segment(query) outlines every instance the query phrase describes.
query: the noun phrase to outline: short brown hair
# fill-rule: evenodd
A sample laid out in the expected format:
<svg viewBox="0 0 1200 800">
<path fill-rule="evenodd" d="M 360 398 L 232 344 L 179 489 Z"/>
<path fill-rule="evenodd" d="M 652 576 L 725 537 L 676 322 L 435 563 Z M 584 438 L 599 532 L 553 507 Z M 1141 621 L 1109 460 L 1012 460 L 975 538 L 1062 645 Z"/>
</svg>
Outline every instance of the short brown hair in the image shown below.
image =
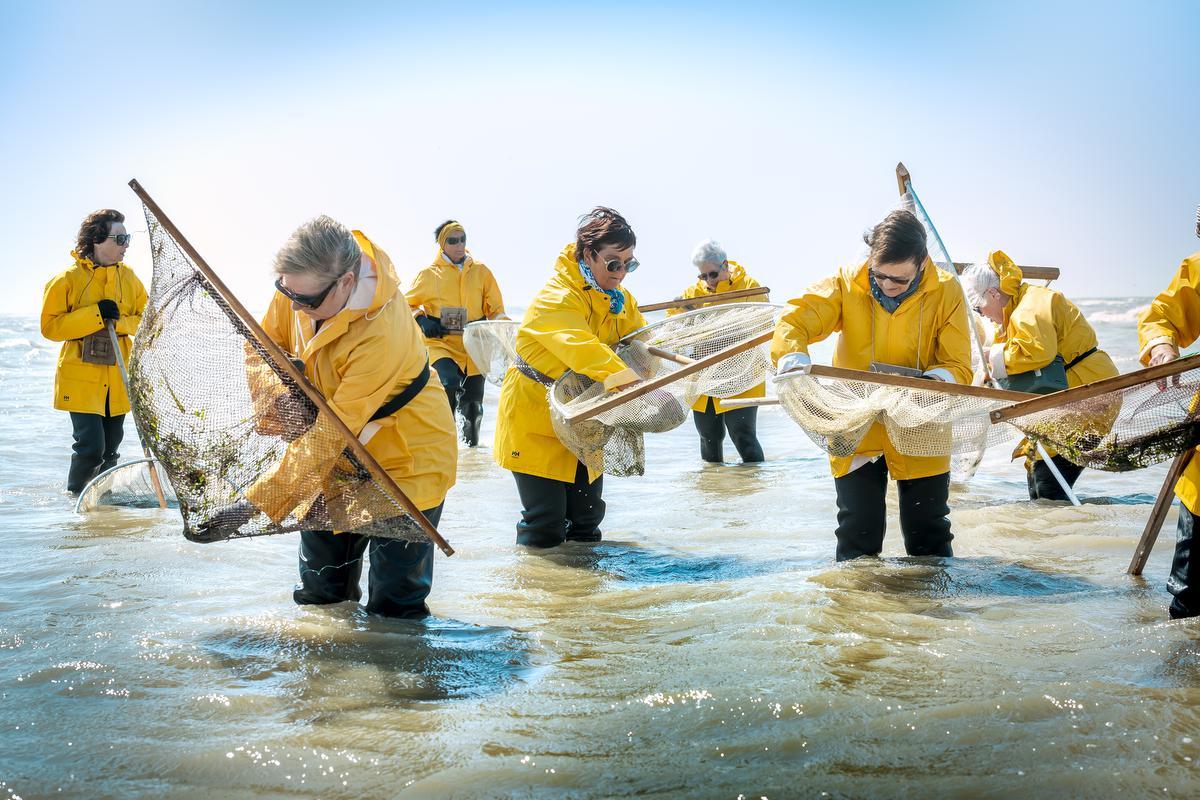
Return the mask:
<svg viewBox="0 0 1200 800">
<path fill-rule="evenodd" d="M 623 216 L 613 209 L 605 207 L 596 207 L 592 211 L 580 218 L 576 242 L 576 257 L 582 259 L 586 250 L 591 249 L 595 254 L 602 246 L 613 245 L 620 249 L 626 249 L 636 245 L 636 237 L 632 229 Z"/>
<path fill-rule="evenodd" d="M 900 208 L 890 213 L 863 237 L 870 248 L 870 265 L 874 265 L 915 261 L 917 268 L 921 268 L 928 257 L 927 236 L 924 226 L 912 212 Z"/>
<path fill-rule="evenodd" d="M 93 212 L 87 216 L 81 224 L 76 237 L 75 251 L 82 257 L 90 258 L 94 255 L 94 245 L 104 241 L 108 238 L 113 223 L 123 223 L 126 219 L 121 212 L 111 209 L 102 209 Z"/>
</svg>

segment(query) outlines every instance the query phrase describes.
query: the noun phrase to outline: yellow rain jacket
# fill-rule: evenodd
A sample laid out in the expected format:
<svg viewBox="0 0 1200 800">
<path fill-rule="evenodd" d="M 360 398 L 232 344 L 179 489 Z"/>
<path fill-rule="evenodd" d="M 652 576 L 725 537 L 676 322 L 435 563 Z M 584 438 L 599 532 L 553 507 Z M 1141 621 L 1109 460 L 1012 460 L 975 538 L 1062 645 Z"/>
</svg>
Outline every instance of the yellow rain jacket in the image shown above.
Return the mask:
<svg viewBox="0 0 1200 800">
<path fill-rule="evenodd" d="M 345 307 L 314 331 L 313 321 L 303 312 L 293 311 L 289 299 L 276 292 L 261 324 L 268 336 L 289 353 L 305 362 L 305 375 L 324 396 L 337 416 L 358 435 L 378 409 L 408 386 L 425 369 L 428 355 L 421 332 L 405 304 L 391 259 L 358 230 L 353 234 L 370 262 L 370 275 L 363 271 Z M 441 504 L 456 479 L 458 450 L 453 419 L 441 384 L 434 374 L 417 396 L 394 415 L 375 421 L 379 428 L 366 442 L 366 448 L 419 509 L 426 510 Z M 299 517 L 315 499 L 303 483 L 291 480 L 292 475 L 330 474 L 344 447 L 322 447 L 325 438 L 310 436 L 319 426 L 289 443 L 285 455 L 246 492 L 247 498 L 277 523 L 296 510 Z"/>
<path fill-rule="evenodd" d="M 890 315 L 871 294 L 866 262 L 840 269 L 838 273 L 811 286 L 801 297 L 791 300 L 775 331 L 770 354 L 774 362 L 791 352 L 808 352 L 809 345 L 840 331 L 833 360 L 834 366 L 867 371 L 872 361 L 927 370 L 946 369 L 958 383 L 968 384 L 972 379 L 970 325 L 964 295 L 956 277 L 942 271 L 926 259 L 917 289 Z M 859 445 L 855 455 L 869 457 L 884 455 L 891 475 L 896 480 L 921 478 L 945 473 L 950 469 L 950 457 L 915 457 L 897 453 L 881 424 L 875 423 Z M 834 478 L 850 473 L 854 457 L 829 457 Z"/>
<path fill-rule="evenodd" d="M 533 299 L 518 330 L 515 345 L 518 356 L 537 371 L 557 381 L 568 369 L 608 385 L 619 385 L 634 372 L 614 353 L 613 346 L 623 337 L 647 324 L 632 295 L 622 286 L 626 302 L 620 314 L 611 314 L 609 296 L 590 288 L 580 273 L 573 243 L 564 248 L 555 263 L 553 277 Z M 560 442 L 552 427 L 546 387 L 512 367 L 505 374 L 500 396 L 493 456 L 501 467 L 516 472 L 570 483 L 574 481 L 579 459 Z M 589 470 L 589 481 L 594 481 L 600 474 Z"/>
<path fill-rule="evenodd" d="M 433 263 L 418 273 L 406 295 L 407 303 L 414 312 L 440 318 L 442 307 L 466 307 L 468 322 L 505 317 L 503 299 L 497 282 L 490 269 L 467 254 L 461 269 L 449 262 L 440 251 Z M 426 342 L 432 363 L 442 358 L 450 358 L 468 375 L 481 374 L 467 354 L 461 334 L 455 333 L 439 338 L 427 338 Z"/>
<path fill-rule="evenodd" d="M 1045 367 L 1059 354 L 1068 365 L 1098 345 L 1097 335 L 1077 306 L 1056 290 L 1024 283 L 1020 269 L 1002 250 L 989 253 L 988 262 L 1000 278 L 1000 291 L 1011 298 L 1004 311 L 1004 326 L 996 331 L 995 341 L 1004 343 L 1005 368 L 1009 374 L 1018 374 Z M 1066 370 L 1069 389 L 1120 373 L 1109 355 L 1101 349 L 1092 353 Z"/>
<path fill-rule="evenodd" d="M 131 336 L 136 333 L 147 302 L 147 294 L 142 283 L 133 270 L 123 263 L 99 268 L 90 260 L 72 251 L 74 265 L 52 279 L 45 287 L 41 319 L 41 332 L 47 339 L 63 342 L 56 369 L 54 408 L 66 411 L 104 415 L 108 399 L 108 413 L 113 416 L 124 414 L 130 410 L 129 400 L 117 365 L 90 364 L 82 361 L 82 338 L 105 329 L 98 307 L 99 300 L 108 299 L 117 303 L 121 316 L 114 324 L 123 357 L 128 361 L 131 348 Z"/>
<path fill-rule="evenodd" d="M 760 296 L 728 300 L 711 299 L 720 294 L 760 287 L 758 281 L 746 274 L 744 268 L 736 262 L 729 260 L 728 265 L 730 276 L 729 280 L 719 282 L 714 290 L 710 290 L 705 280 L 699 280 L 685 289 L 682 298 L 687 299 L 701 298 L 705 301 L 705 307 L 727 303 L 746 302 L 768 302 L 765 296 Z M 765 397 L 765 383 L 762 383 L 730 399 Z M 692 406 L 692 410 L 704 412 L 707 408 L 709 396 L 701 395 Z M 721 414 L 728 410 L 721 405 L 721 400 L 713 397 L 715 413 Z M 687 308 L 672 308 L 667 311 L 668 316 L 683 313 Z"/>
<path fill-rule="evenodd" d="M 1138 328 L 1141 363 L 1148 364 L 1151 349 L 1157 344 L 1168 343 L 1182 349 L 1194 343 L 1200 335 L 1200 251 L 1185 258 L 1166 290 L 1157 295 L 1140 317 Z M 1200 447 L 1175 486 L 1175 493 L 1187 509 L 1195 514 L 1200 514 Z"/>
</svg>

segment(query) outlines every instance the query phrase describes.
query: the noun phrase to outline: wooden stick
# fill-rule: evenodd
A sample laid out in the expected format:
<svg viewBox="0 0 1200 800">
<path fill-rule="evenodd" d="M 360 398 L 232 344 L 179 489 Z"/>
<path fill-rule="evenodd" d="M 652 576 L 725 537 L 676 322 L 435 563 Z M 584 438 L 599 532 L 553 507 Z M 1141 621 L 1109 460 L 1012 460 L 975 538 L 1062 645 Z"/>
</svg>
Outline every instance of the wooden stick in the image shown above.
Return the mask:
<svg viewBox="0 0 1200 800">
<path fill-rule="evenodd" d="M 579 411 L 565 418 L 568 423 L 575 423 L 589 419 L 639 397 L 703 370 L 708 367 L 770 341 L 774 332 L 770 331 L 695 361 L 669 374 L 640 383 L 627 390 L 615 392 L 612 396 L 593 406 Z"/>
<path fill-rule="evenodd" d="M 1056 267 L 1032 266 L 1018 265 L 1018 268 L 1022 271 L 1023 279 L 1052 281 L 1060 277 L 1061 270 Z M 954 262 L 954 266 L 957 273 L 961 274 L 969 264 L 965 262 Z"/>
<path fill-rule="evenodd" d="M 649 312 L 671 308 L 687 306 L 701 306 L 711 304 L 715 302 L 725 302 L 734 299 L 770 294 L 770 287 L 757 287 L 753 288 L 715 294 L 699 298 L 677 299 L 638 307 L 641 312 Z"/>
<path fill-rule="evenodd" d="M 1096 381 L 1073 388 L 1044 395 L 991 412 L 991 422 L 996 423 L 1006 421 L 1066 404 L 1091 398 L 1172 376 L 1191 369 L 1200 368 L 1200 353 L 1185 358 Z"/>
<path fill-rule="evenodd" d="M 731 409 L 768 406 L 780 405 L 780 401 L 778 397 L 764 397 L 758 398 L 720 399 L 721 408 Z"/>
<path fill-rule="evenodd" d="M 192 261 L 194 266 L 246 327 L 275 362 L 274 366 L 285 372 L 305 394 L 314 405 L 330 419 L 358 460 L 448 557 L 455 552 L 436 529 L 367 450 L 357 437 L 333 411 L 323 396 L 294 365 L 287 354 L 266 333 L 143 188 L 135 178 L 129 185 L 160 223 L 171 235 Z"/>
<path fill-rule="evenodd" d="M 1033 394 L 953 383 L 925 378 L 919 378 L 819 365 L 812 365 L 809 374 L 819 377 L 827 377 L 915 389 L 951 395 L 993 400 L 1021 401 L 1038 396 Z"/>
<path fill-rule="evenodd" d="M 684 366 L 692 364 L 696 360 L 659 348 L 650 346 L 646 348 L 649 353 L 665 360 Z"/>
<path fill-rule="evenodd" d="M 899 162 L 895 170 L 899 192 L 903 196 L 908 192 L 911 179 L 911 175 L 903 163 Z"/>
<path fill-rule="evenodd" d="M 1176 456 L 1158 493 L 1149 519 L 1142 533 L 1126 573 L 1140 577 L 1174 499 L 1174 487 L 1195 453 L 1195 448 L 1190 448 Z"/>
<path fill-rule="evenodd" d="M 135 417 L 135 429 L 145 457 L 150 460 L 147 466 L 160 509 L 166 509 L 168 506 L 165 495 L 155 468 L 153 457 L 137 430 Z M 128 372 L 115 330 L 113 320 L 104 320 L 114 350 L 119 371 L 128 396 L 130 393 Z"/>
</svg>

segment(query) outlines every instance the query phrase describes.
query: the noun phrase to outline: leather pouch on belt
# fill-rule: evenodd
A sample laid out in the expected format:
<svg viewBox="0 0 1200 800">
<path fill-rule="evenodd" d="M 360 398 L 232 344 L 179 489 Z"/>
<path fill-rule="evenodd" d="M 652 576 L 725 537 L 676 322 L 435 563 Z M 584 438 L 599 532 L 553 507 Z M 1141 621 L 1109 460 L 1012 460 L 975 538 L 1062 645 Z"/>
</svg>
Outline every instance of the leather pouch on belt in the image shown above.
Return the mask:
<svg viewBox="0 0 1200 800">
<path fill-rule="evenodd" d="M 96 332 L 80 340 L 83 363 L 112 366 L 116 364 L 116 356 L 108 330 L 104 329 Z"/>
</svg>

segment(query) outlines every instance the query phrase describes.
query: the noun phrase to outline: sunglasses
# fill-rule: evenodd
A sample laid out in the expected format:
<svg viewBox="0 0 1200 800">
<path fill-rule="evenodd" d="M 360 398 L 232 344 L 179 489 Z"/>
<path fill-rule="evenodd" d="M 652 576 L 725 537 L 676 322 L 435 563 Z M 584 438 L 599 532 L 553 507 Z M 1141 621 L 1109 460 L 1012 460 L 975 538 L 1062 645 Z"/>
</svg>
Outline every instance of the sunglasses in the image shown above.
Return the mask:
<svg viewBox="0 0 1200 800">
<path fill-rule="evenodd" d="M 617 259 L 612 259 L 605 262 L 606 269 L 610 273 L 614 273 L 623 269 L 627 273 L 631 273 L 637 270 L 641 263 L 632 257 L 629 261 L 623 263 Z"/>
<path fill-rule="evenodd" d="M 274 285 L 277 291 L 286 297 L 302 306 L 315 309 L 321 306 L 329 294 L 339 281 L 340 277 L 336 279 L 331 283 L 322 291 L 316 294 L 308 295 L 297 293 L 284 286 L 281 277 L 276 280 Z"/>
<path fill-rule="evenodd" d="M 912 283 L 916 276 L 908 277 L 899 277 L 887 275 L 876 271 L 872 269 L 868 271 L 870 276 L 878 283 L 881 281 L 886 281 L 898 286 L 906 286 Z"/>
<path fill-rule="evenodd" d="M 129 233 L 123 234 L 112 234 L 107 238 L 120 246 L 126 246 L 130 244 L 133 235 Z"/>
<path fill-rule="evenodd" d="M 720 270 L 714 270 L 716 271 L 705 272 L 699 273 L 698 278 L 701 280 L 715 280 L 720 274 Z"/>
<path fill-rule="evenodd" d="M 446 237 L 445 244 L 453 246 L 460 244 L 466 244 L 467 239 L 465 234 L 461 236 L 451 237 Z"/>
</svg>

